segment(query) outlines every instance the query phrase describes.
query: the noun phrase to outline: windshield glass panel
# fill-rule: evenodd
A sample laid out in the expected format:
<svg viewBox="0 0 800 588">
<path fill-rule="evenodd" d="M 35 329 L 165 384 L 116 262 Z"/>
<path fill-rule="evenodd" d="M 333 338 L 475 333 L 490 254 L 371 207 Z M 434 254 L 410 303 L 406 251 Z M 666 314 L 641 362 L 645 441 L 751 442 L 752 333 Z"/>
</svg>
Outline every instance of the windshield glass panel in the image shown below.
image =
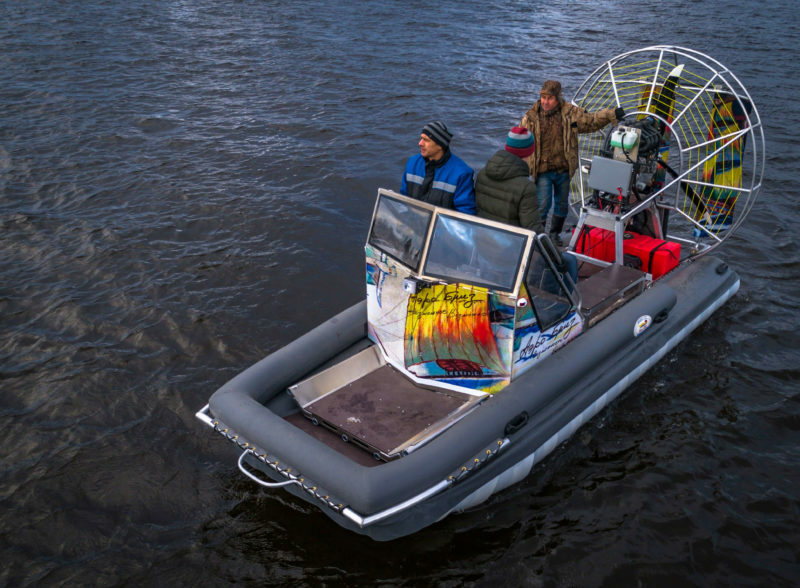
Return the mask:
<svg viewBox="0 0 800 588">
<path fill-rule="evenodd" d="M 458 281 L 513 293 L 521 260 L 524 254 L 527 235 L 439 214 L 436 219 L 423 274 L 449 281 Z"/>
<path fill-rule="evenodd" d="M 419 208 L 382 193 L 377 209 L 368 241 L 370 245 L 376 247 L 415 271 L 419 269 L 420 260 L 431 217 L 433 211 L 423 208 Z"/>
</svg>

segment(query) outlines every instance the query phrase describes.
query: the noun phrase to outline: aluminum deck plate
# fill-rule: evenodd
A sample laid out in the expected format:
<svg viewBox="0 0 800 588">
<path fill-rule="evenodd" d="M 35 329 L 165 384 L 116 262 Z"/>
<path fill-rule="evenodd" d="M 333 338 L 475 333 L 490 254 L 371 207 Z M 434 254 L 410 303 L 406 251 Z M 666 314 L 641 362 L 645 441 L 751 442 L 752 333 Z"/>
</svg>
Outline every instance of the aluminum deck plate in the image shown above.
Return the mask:
<svg viewBox="0 0 800 588">
<path fill-rule="evenodd" d="M 388 365 L 383 366 L 303 407 L 304 411 L 311 417 L 340 434 L 343 439 L 357 444 L 384 459 L 391 459 L 400 455 L 404 449 L 428 439 L 448 426 L 470 406 L 476 404 L 481 398 L 448 390 L 434 390 L 417 386 Z"/>
</svg>

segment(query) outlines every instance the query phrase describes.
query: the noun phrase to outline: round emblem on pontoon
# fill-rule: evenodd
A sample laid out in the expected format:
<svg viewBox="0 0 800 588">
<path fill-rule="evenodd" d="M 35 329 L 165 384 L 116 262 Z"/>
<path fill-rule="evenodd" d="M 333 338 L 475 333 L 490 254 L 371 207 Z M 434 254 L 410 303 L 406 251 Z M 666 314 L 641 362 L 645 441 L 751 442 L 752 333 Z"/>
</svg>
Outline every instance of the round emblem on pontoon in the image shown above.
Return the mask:
<svg viewBox="0 0 800 588">
<path fill-rule="evenodd" d="M 652 323 L 652 317 L 649 315 L 643 315 L 636 320 L 633 331 L 635 337 L 638 336 L 648 328 Z"/>
<path fill-rule="evenodd" d="M 525 298 L 520 298 L 519 300 L 518 298 L 517 305 L 519 307 L 526 307 L 528 304 L 528 300 Z"/>
</svg>

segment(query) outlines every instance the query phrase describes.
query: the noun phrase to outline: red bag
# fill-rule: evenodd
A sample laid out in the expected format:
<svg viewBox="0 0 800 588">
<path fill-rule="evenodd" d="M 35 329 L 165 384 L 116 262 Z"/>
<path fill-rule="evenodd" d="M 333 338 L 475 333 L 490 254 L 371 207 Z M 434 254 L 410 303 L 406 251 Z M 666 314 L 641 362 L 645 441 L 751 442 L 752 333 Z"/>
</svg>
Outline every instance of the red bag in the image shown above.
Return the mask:
<svg viewBox="0 0 800 588">
<path fill-rule="evenodd" d="M 612 262 L 615 258 L 615 253 L 614 232 L 600 228 L 584 226 L 578 239 L 575 246 L 576 252 L 601 260 Z"/>
<path fill-rule="evenodd" d="M 624 236 L 623 247 L 624 252 L 637 256 L 642 262 L 642 271 L 649 272 L 655 280 L 676 267 L 680 260 L 680 243 L 665 241 L 634 233 L 626 232 Z"/>
</svg>

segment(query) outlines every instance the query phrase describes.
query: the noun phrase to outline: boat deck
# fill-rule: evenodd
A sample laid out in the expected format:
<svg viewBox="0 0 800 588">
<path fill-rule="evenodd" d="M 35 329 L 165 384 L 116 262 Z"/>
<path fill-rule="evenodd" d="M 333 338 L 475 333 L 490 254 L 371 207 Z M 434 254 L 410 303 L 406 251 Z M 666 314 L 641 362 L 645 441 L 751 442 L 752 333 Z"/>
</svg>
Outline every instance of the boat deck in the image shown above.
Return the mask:
<svg viewBox="0 0 800 588">
<path fill-rule="evenodd" d="M 391 460 L 412 449 L 416 445 L 428 440 L 452 424 L 471 407 L 480 401 L 481 397 L 450 390 L 428 388 L 417 385 L 389 365 L 385 364 L 336 390 L 304 406 L 303 411 L 312 421 L 323 425 L 337 434 L 342 440 L 356 445 L 368 451 L 378 460 Z M 326 440 L 330 445 L 330 435 Z"/>
<path fill-rule="evenodd" d="M 642 271 L 629 267 L 615 264 L 602 268 L 584 262 L 579 269 L 579 279 L 576 286 L 582 297 L 582 307 L 581 312 L 591 326 L 643 291 L 646 284 L 646 276 Z"/>
</svg>

